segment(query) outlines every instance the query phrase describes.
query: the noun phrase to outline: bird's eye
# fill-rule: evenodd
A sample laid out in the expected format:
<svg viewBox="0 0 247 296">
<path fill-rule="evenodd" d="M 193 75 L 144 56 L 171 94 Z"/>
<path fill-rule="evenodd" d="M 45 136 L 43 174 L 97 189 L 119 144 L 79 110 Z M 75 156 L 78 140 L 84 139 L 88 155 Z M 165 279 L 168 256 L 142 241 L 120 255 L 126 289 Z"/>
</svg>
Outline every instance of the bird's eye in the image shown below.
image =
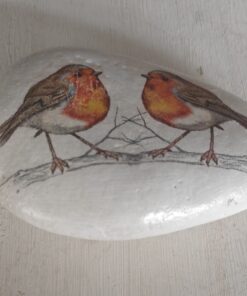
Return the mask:
<svg viewBox="0 0 247 296">
<path fill-rule="evenodd" d="M 162 76 L 162 80 L 164 81 L 168 81 L 170 79 L 166 78 L 168 77 Z"/>
<path fill-rule="evenodd" d="M 81 77 L 82 75 L 80 71 L 76 72 L 74 75 L 77 79 L 77 77 Z"/>
</svg>

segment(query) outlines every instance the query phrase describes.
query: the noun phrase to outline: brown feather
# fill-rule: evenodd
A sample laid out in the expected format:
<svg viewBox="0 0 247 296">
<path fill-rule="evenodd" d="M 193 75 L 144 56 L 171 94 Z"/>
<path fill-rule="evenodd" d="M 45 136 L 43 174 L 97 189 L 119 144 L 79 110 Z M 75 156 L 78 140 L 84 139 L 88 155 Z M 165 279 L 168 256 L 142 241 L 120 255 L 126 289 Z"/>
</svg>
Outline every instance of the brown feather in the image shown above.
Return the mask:
<svg viewBox="0 0 247 296">
<path fill-rule="evenodd" d="M 187 84 L 183 78 L 176 88 L 175 94 L 181 99 L 191 104 L 214 112 L 236 121 L 246 128 L 247 128 L 247 117 L 233 110 L 225 104 L 216 95 L 209 91 L 188 81 L 187 80 Z"/>
</svg>

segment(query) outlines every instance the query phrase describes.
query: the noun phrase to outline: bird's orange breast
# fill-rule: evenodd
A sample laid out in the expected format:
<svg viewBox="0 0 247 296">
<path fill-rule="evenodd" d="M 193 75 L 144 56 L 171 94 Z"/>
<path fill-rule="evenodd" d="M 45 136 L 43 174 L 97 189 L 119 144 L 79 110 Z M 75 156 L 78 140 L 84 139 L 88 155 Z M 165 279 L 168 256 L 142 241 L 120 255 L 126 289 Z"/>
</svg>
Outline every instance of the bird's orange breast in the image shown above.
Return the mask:
<svg viewBox="0 0 247 296">
<path fill-rule="evenodd" d="M 87 77 L 89 78 L 77 81 L 75 86 L 76 88 L 75 94 L 73 98 L 65 108 L 62 113 L 72 118 L 83 121 L 87 123 L 87 127 L 90 127 L 99 122 L 105 118 L 109 110 L 110 106 L 110 100 L 106 90 L 101 82 L 97 78 L 93 77 Z"/>
<path fill-rule="evenodd" d="M 144 88 L 142 97 L 144 105 L 146 109 L 151 116 L 157 120 L 172 126 L 173 124 L 173 120 L 177 118 L 185 117 L 192 113 L 190 109 L 185 103 L 180 100 L 173 94 L 172 90 L 174 86 L 173 81 L 169 82 L 151 80 L 146 83 Z"/>
</svg>

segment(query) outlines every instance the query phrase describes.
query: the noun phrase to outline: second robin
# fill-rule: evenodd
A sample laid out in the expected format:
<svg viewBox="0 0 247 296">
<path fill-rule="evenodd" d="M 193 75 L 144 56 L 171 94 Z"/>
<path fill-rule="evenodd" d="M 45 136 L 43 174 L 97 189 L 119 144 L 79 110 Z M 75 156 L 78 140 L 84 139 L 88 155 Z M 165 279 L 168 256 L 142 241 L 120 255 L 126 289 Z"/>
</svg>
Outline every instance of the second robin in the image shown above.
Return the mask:
<svg viewBox="0 0 247 296">
<path fill-rule="evenodd" d="M 192 131 L 202 131 L 208 129 L 210 130 L 210 143 L 209 150 L 202 154 L 201 161 L 205 161 L 208 166 L 212 159 L 217 164 L 218 160 L 214 150 L 214 128 L 224 129 L 219 125 L 225 122 L 233 120 L 237 122 L 245 128 L 247 128 L 247 117 L 233 110 L 225 104 L 213 93 L 175 74 L 169 72 L 158 70 L 147 73 L 149 74 L 141 75 L 147 79 L 143 90 L 142 97 L 143 103 L 147 111 L 154 119 L 170 126 L 184 131 L 181 135 L 174 140 L 166 147 L 160 149 L 152 150 L 150 153 L 154 158 L 160 155 L 164 156 L 167 152 Z"/>
<path fill-rule="evenodd" d="M 118 154 L 110 151 L 100 149 L 77 134 L 77 132 L 87 130 L 104 119 L 109 111 L 110 105 L 110 98 L 104 86 L 99 78 L 100 72 L 96 72 L 93 68 L 78 64 L 71 64 L 63 67 L 43 80 L 37 83 L 29 89 L 22 104 L 14 115 L 13 115 L 0 126 L 0 146 L 4 145 L 9 139 L 18 127 L 25 126 L 37 129 L 36 137 L 44 131 L 52 156 L 52 163 L 51 168 L 52 174 L 58 168 L 62 173 L 65 167 L 69 167 L 67 162 L 57 157 L 56 153 L 51 140 L 50 134 L 70 134 L 106 157 L 112 157 L 118 160 Z"/>
</svg>

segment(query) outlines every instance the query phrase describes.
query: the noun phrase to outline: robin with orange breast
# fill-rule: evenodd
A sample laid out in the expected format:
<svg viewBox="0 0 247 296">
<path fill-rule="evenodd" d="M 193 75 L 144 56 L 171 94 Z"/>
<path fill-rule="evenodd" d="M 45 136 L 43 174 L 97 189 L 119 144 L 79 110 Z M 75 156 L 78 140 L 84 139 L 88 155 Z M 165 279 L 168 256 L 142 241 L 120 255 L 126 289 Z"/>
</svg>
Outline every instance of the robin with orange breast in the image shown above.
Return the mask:
<svg viewBox="0 0 247 296">
<path fill-rule="evenodd" d="M 208 166 L 212 159 L 217 164 L 218 160 L 214 150 L 214 127 L 222 129 L 220 125 L 225 122 L 233 120 L 237 122 L 245 128 L 247 128 L 247 117 L 236 112 L 226 105 L 213 93 L 205 89 L 170 72 L 156 70 L 150 72 L 146 75 L 141 75 L 147 79 L 142 94 L 142 101 L 148 113 L 156 120 L 175 128 L 185 131 L 167 146 L 167 147 L 151 151 L 150 154 L 154 158 L 160 155 L 164 156 L 175 145 L 192 131 L 200 131 L 210 129 L 210 145 L 209 150 L 202 154 L 201 161 L 205 161 Z"/>
<path fill-rule="evenodd" d="M 96 72 L 93 68 L 78 64 L 71 64 L 63 67 L 43 80 L 31 87 L 27 93 L 22 104 L 13 116 L 12 116 L 0 126 L 0 146 L 4 145 L 9 139 L 18 127 L 23 126 L 34 128 L 38 130 L 35 136 L 37 136 L 43 132 L 45 133 L 52 156 L 52 161 L 51 170 L 53 174 L 57 168 L 63 173 L 65 167 L 69 167 L 67 162 L 57 157 L 51 139 L 50 134 L 61 134 L 59 135 L 69 134 L 75 137 L 90 147 L 106 157 L 112 157 L 118 160 L 118 154 L 116 153 L 100 149 L 75 133 L 86 130 L 100 122 L 106 117 L 110 107 L 110 98 L 104 86 L 98 76 L 103 72 Z"/>
</svg>

